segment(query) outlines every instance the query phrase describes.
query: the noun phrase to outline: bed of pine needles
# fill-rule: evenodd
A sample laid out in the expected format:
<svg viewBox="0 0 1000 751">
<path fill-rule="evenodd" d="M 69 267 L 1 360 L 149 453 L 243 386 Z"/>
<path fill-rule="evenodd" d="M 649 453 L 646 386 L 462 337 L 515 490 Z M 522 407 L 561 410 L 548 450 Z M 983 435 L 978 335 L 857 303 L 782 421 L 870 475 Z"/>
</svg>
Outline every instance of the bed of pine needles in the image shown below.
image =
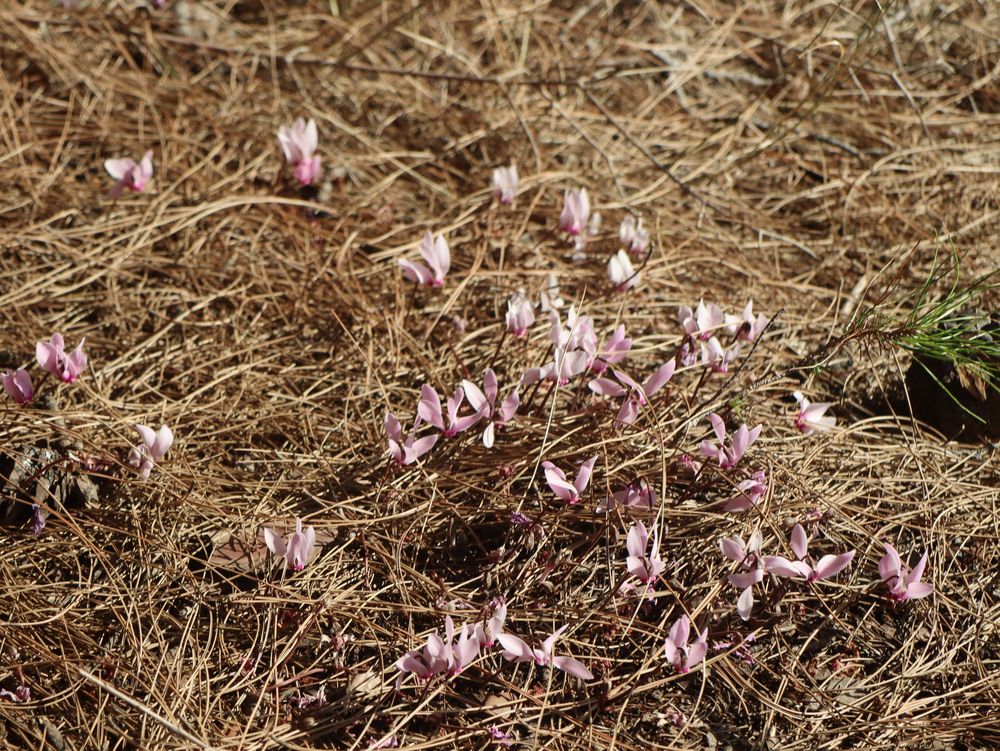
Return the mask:
<svg viewBox="0 0 1000 751">
<path fill-rule="evenodd" d="M 77 506 L 48 500 L 48 525 L 37 538 L 23 524 L 0 527 L 0 687 L 29 687 L 29 702 L 0 701 L 0 735 L 8 747 L 68 749 L 364 749 L 384 741 L 412 748 L 499 748 L 489 729 L 505 731 L 516 748 L 983 749 L 1000 747 L 1000 473 L 990 444 L 954 441 L 909 416 L 901 392 L 907 357 L 878 341 L 826 347 L 867 304 L 902 315 L 939 257 L 956 253 L 975 274 L 996 267 L 1000 228 L 1000 7 L 979 0 L 596 2 L 169 1 L 161 11 L 132 0 L 89 1 L 74 11 L 43 0 L 14 0 L 0 10 L 0 367 L 31 366 L 35 341 L 61 330 L 72 345 L 85 336 L 91 365 L 77 384 L 53 387 L 45 404 L 0 407 L 0 453 L 50 445 L 70 472 L 90 468 L 99 493 Z M 682 339 L 676 308 L 705 298 L 737 313 L 750 298 L 774 323 L 732 376 L 683 377 L 626 432 L 580 380 L 551 395 L 543 386 L 487 452 L 474 431 L 437 446 L 418 466 L 390 467 L 381 420 L 389 408 L 412 421 L 421 382 L 446 393 L 492 364 L 504 389 L 547 355 L 547 324 L 540 319 L 526 342 L 502 336 L 506 299 L 519 287 L 535 299 L 553 270 L 562 294 L 606 333 L 622 322 L 635 342 L 629 366 L 643 374 L 674 354 Z M 394 662 L 451 614 L 472 622 L 495 595 L 507 598 L 510 630 L 526 637 L 571 624 L 560 644 L 597 676 L 587 683 L 486 655 L 459 677 L 396 690 Z M 824 586 L 770 587 L 749 624 L 739 621 L 717 540 L 758 527 L 779 542 L 793 519 L 821 519 L 824 548 L 859 551 L 848 571 Z M 760 513 L 738 517 L 719 510 L 725 486 L 691 487 L 676 466 L 707 434 L 707 413 L 724 407 L 765 428 L 752 456 L 772 480 Z M 595 514 L 596 501 L 639 477 L 658 490 L 667 572 L 651 606 L 621 605 L 627 520 Z M 662 658 L 663 634 L 684 607 L 717 643 L 757 633 L 748 653 L 713 648 L 703 669 L 676 676 Z M 625 212 L 643 216 L 654 247 L 635 291 L 615 293 L 604 275 Z M 911 559 L 929 549 L 933 596 L 893 605 L 874 569 L 888 538 Z M 275 131 L 299 115 L 317 119 L 324 170 L 320 186 L 300 190 L 282 157 Z M 406 284 L 397 267 L 427 229 L 447 234 L 454 265 L 441 291 Z M 586 186 L 606 223 L 580 263 L 556 227 L 564 188 Z M 287 572 L 262 548 L 262 527 L 289 528 L 296 514 L 317 528 L 322 552 L 302 573 Z M 569 464 L 599 454 L 593 486 L 579 506 L 560 508 L 542 481 L 539 460 Z M 137 423 L 172 426 L 177 441 L 145 484 L 125 464 Z M 150 189 L 111 201 L 103 160 L 155 151 Z M 794 389 L 834 403 L 835 431 L 804 438 L 794 429 Z M 499 209 L 489 192 L 491 170 L 514 160 L 523 178 L 515 206 Z M 516 510 L 541 519 L 544 539 L 508 522 Z M 307 706 L 320 689 L 327 705 Z"/>
</svg>

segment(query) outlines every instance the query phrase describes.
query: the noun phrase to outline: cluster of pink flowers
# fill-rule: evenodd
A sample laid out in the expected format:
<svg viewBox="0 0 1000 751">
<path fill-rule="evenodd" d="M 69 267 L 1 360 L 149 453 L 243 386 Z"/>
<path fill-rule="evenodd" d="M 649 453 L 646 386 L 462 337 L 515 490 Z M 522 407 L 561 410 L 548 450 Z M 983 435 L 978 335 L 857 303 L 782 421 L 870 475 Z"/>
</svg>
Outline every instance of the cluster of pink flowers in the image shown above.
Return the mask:
<svg viewBox="0 0 1000 751">
<path fill-rule="evenodd" d="M 717 372 L 727 372 L 731 363 L 740 355 L 741 341 L 754 342 L 768 325 L 769 319 L 762 315 L 754 315 L 752 301 L 748 302 L 740 317 L 727 314 L 715 303 L 706 304 L 702 300 L 693 311 L 689 306 L 682 306 L 678 312 L 678 320 L 687 336 L 682 346 L 681 361 L 685 366 L 694 365 L 699 355 L 696 345 L 700 348 L 700 358 L 701 364 Z M 728 336 L 729 344 L 723 345 L 720 335 Z"/>
<path fill-rule="evenodd" d="M 314 555 L 316 546 L 316 538 L 315 529 L 311 526 L 303 528 L 301 518 L 295 517 L 295 531 L 289 535 L 287 542 L 271 528 L 264 528 L 263 533 L 265 544 L 272 554 L 284 558 L 289 569 L 296 571 L 302 571 Z"/>
</svg>

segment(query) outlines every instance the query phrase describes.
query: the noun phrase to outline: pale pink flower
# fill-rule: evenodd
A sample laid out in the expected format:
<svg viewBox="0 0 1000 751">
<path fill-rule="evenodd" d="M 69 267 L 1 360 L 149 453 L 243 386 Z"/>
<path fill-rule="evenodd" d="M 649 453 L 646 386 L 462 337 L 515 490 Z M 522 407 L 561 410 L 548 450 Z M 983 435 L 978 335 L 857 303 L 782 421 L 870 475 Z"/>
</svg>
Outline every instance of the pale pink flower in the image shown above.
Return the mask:
<svg viewBox="0 0 1000 751">
<path fill-rule="evenodd" d="M 714 372 L 724 373 L 728 372 L 730 364 L 740 355 L 741 346 L 739 341 L 727 348 L 723 347 L 717 337 L 713 336 L 706 341 L 700 341 L 702 365 L 712 368 Z"/>
<path fill-rule="evenodd" d="M 477 627 L 477 633 L 481 646 L 485 648 L 492 647 L 497 638 L 503 633 L 507 612 L 507 608 L 506 603 L 503 597 L 498 597 L 493 599 L 490 603 L 492 610 L 492 614 L 485 622 L 485 628 L 481 627 Z"/>
<path fill-rule="evenodd" d="M 443 286 L 445 277 L 450 268 L 450 250 L 447 242 L 442 235 L 433 236 L 428 230 L 418 245 L 418 251 L 428 265 L 401 259 L 397 262 L 403 270 L 404 277 L 419 284 L 435 287 Z"/>
<path fill-rule="evenodd" d="M 716 458 L 721 468 L 728 469 L 735 467 L 749 448 L 758 438 L 762 430 L 762 424 L 749 430 L 745 424 L 741 425 L 727 445 L 727 433 L 724 421 L 719 415 L 712 413 L 709 418 L 719 442 L 718 446 L 706 440 L 700 444 L 700 453 L 704 456 L 710 458 Z"/>
<path fill-rule="evenodd" d="M 630 515 L 649 514 L 655 509 L 657 501 L 655 490 L 645 482 L 634 482 L 622 489 L 614 492 L 610 498 L 605 498 L 600 501 L 596 510 L 597 514 L 604 514 L 618 507 L 624 508 Z"/>
<path fill-rule="evenodd" d="M 795 562 L 780 556 L 765 556 L 764 561 L 765 570 L 775 576 L 794 578 L 801 578 L 809 582 L 813 582 L 835 576 L 850 564 L 857 551 L 852 550 L 839 555 L 828 554 L 823 556 L 813 565 L 807 562 L 809 540 L 801 524 L 795 524 L 790 537 L 790 545 L 796 557 Z"/>
<path fill-rule="evenodd" d="M 597 348 L 597 352 L 589 364 L 589 369 L 598 374 L 605 372 L 609 365 L 616 364 L 625 358 L 631 348 L 632 341 L 625 336 L 625 326 L 620 324 L 606 342 Z"/>
<path fill-rule="evenodd" d="M 39 504 L 32 504 L 31 509 L 32 514 L 30 522 L 30 526 L 33 536 L 39 536 L 46 525 L 47 514 Z"/>
<path fill-rule="evenodd" d="M 399 466 L 409 465 L 431 450 L 438 440 L 439 436 L 435 434 L 417 438 L 416 433 L 421 423 L 421 418 L 418 414 L 410 434 L 404 440 L 401 423 L 392 412 L 387 412 L 384 421 L 384 426 L 388 439 L 388 452 Z"/>
<path fill-rule="evenodd" d="M 506 316 L 506 326 L 508 331 L 518 337 L 525 337 L 528 330 L 535 321 L 534 305 L 519 291 L 508 300 Z"/>
<path fill-rule="evenodd" d="M 629 573 L 637 578 L 642 583 L 648 585 L 656 581 L 665 568 L 665 564 L 659 556 L 658 533 L 654 528 L 650 553 L 646 556 L 646 550 L 649 545 L 650 537 L 645 526 L 642 521 L 637 521 L 628 534 L 626 544 L 628 554 L 626 564 Z"/>
<path fill-rule="evenodd" d="M 641 279 L 641 273 L 636 271 L 628 254 L 624 250 L 620 250 L 608 260 L 607 273 L 609 279 L 618 291 L 624 292 L 638 285 Z"/>
<path fill-rule="evenodd" d="M 725 511 L 740 512 L 746 511 L 755 506 L 767 491 L 767 481 L 766 472 L 761 470 L 752 473 L 751 477 L 740 482 L 736 488 L 737 494 L 728 499 L 723 507 Z"/>
<path fill-rule="evenodd" d="M 407 653 L 394 664 L 401 671 L 396 683 L 400 685 L 406 673 L 411 673 L 423 680 L 428 680 L 438 674 L 447 673 L 450 677 L 459 674 L 473 661 L 480 651 L 480 643 L 475 634 L 475 628 L 468 624 L 463 625 L 456 638 L 454 623 L 450 616 L 445 617 L 445 638 L 437 632 L 430 634 L 423 650 L 413 650 Z"/>
<path fill-rule="evenodd" d="M 3 388 L 14 402 L 20 405 L 24 405 L 31 401 L 34 395 L 34 391 L 32 381 L 29 373 L 24 369 L 19 369 L 15 371 L 4 371 L 0 376 L 3 384 Z"/>
<path fill-rule="evenodd" d="M 74 382 L 87 366 L 88 359 L 83 350 L 85 339 L 81 339 L 80 343 L 74 351 L 67 355 L 63 338 L 59 333 L 54 333 L 48 342 L 40 341 L 36 343 L 36 359 L 42 369 L 60 378 L 63 382 L 70 383 Z"/>
<path fill-rule="evenodd" d="M 645 251 L 649 243 L 649 234 L 643 227 L 643 223 L 641 218 L 637 219 L 631 215 L 626 215 L 621 222 L 619 232 L 620 240 L 624 248 L 633 254 L 641 256 Z"/>
<path fill-rule="evenodd" d="M 582 463 L 573 482 L 568 481 L 564 472 L 549 461 L 542 462 L 546 480 L 551 490 L 561 499 L 568 504 L 575 504 L 579 502 L 580 496 L 585 490 L 589 483 L 592 475 L 593 469 L 598 457 L 594 456 Z"/>
<path fill-rule="evenodd" d="M 309 185 L 318 178 L 321 168 L 321 157 L 315 153 L 318 146 L 318 130 L 314 119 L 310 119 L 308 123 L 300 117 L 295 120 L 290 127 L 286 126 L 279 127 L 278 139 L 285 157 L 289 164 L 294 165 L 294 175 L 302 185 Z"/>
<path fill-rule="evenodd" d="M 565 351 L 560 348 L 556 348 L 553 361 L 540 368 L 531 368 L 525 371 L 520 381 L 520 386 L 526 386 L 542 380 L 551 380 L 560 385 L 566 385 L 572 378 L 585 371 L 590 357 L 587 352 L 583 350 Z"/>
<path fill-rule="evenodd" d="M 835 427 L 837 417 L 824 415 L 832 404 L 828 402 L 812 403 L 799 391 L 795 391 L 793 395 L 798 402 L 799 410 L 795 423 L 797 428 L 805 435 L 809 435 L 815 432 L 823 432 Z"/>
<path fill-rule="evenodd" d="M 533 662 L 540 666 L 548 666 L 558 669 L 583 680 L 591 680 L 594 676 L 583 664 L 571 657 L 554 655 L 554 644 L 568 626 L 564 625 L 558 629 L 542 643 L 541 648 L 532 648 L 525 641 L 511 634 L 500 634 L 497 638 L 504 650 L 503 657 L 509 661 L 522 662 Z"/>
<path fill-rule="evenodd" d="M 564 207 L 560 219 L 560 228 L 572 236 L 579 236 L 587 226 L 590 215 L 590 202 L 586 188 L 579 190 L 566 190 L 564 194 Z"/>
<path fill-rule="evenodd" d="M 516 166 L 512 163 L 509 167 L 498 167 L 493 172 L 493 189 L 494 195 L 501 205 L 512 205 L 519 185 L 519 178 Z"/>
<path fill-rule="evenodd" d="M 762 538 L 759 531 L 754 531 L 745 547 L 740 536 L 720 540 L 720 549 L 723 555 L 730 560 L 740 565 L 741 571 L 728 575 L 728 581 L 734 586 L 742 590 L 737 602 L 737 610 L 740 616 L 744 621 L 749 619 L 754 602 L 753 595 L 753 586 L 762 582 L 765 570 L 764 561 L 761 555 L 761 548 Z"/>
<path fill-rule="evenodd" d="M 30 687 L 26 685 L 19 685 L 15 691 L 11 691 L 6 689 L 0 689 L 0 699 L 8 700 L 15 703 L 23 703 L 31 701 L 31 694 Z"/>
<path fill-rule="evenodd" d="M 465 393 L 461 387 L 457 388 L 452 396 L 445 402 L 448 415 L 448 422 L 447 427 L 444 421 L 439 397 L 436 391 L 428 384 L 424 384 L 421 388 L 421 396 L 418 406 L 418 416 L 444 433 L 446 437 L 452 437 L 476 425 L 482 419 L 483 415 L 479 410 L 470 415 L 460 417 L 458 413 L 465 398 Z"/>
<path fill-rule="evenodd" d="M 687 334 L 691 337 L 706 341 L 713 336 L 714 332 L 726 325 L 726 318 L 720 307 L 712 302 L 707 307 L 702 299 L 694 311 L 688 306 L 680 306 L 678 314 L 678 319 Z"/>
<path fill-rule="evenodd" d="M 295 525 L 295 530 L 289 537 L 287 544 L 278 533 L 269 528 L 263 530 L 264 542 L 273 555 L 285 558 L 288 567 L 294 571 L 302 571 L 313 555 L 316 544 L 315 530 L 311 525 L 303 530 L 301 519 L 296 516 Z"/>
<path fill-rule="evenodd" d="M 104 166 L 109 175 L 117 181 L 110 194 L 112 198 L 118 198 L 126 188 L 134 192 L 143 192 L 151 179 L 153 174 L 152 151 L 146 151 L 138 164 L 131 158 L 109 159 L 104 162 Z"/>
<path fill-rule="evenodd" d="M 475 412 L 488 422 L 487 426 L 483 434 L 483 443 L 486 448 L 492 448 L 495 438 L 496 429 L 505 426 L 514 416 L 520 404 L 517 388 L 507 396 L 498 408 L 495 406 L 498 393 L 498 386 L 495 372 L 490 368 L 485 373 L 483 390 L 468 380 L 463 380 L 462 387 L 466 397 Z"/>
<path fill-rule="evenodd" d="M 593 326 L 593 319 L 589 316 L 576 314 L 575 307 L 571 306 L 567 314 L 566 327 L 562 325 L 559 314 L 554 310 L 549 312 L 550 324 L 550 340 L 556 349 L 567 351 L 582 350 L 591 358 L 596 355 L 598 346 L 597 336 Z"/>
<path fill-rule="evenodd" d="M 755 317 L 753 313 L 753 303 L 751 299 L 744 308 L 738 331 L 738 336 L 742 339 L 751 342 L 755 341 L 771 320 L 760 313 Z"/>
<path fill-rule="evenodd" d="M 886 542 L 884 546 L 886 554 L 879 562 L 878 569 L 883 581 L 890 589 L 890 596 L 895 600 L 900 601 L 920 599 L 929 595 L 933 592 L 933 585 L 921 581 L 928 559 L 928 552 L 923 554 L 916 566 L 911 570 L 902 562 L 898 553 L 891 544 Z"/>
<path fill-rule="evenodd" d="M 164 425 L 156 432 L 142 424 L 133 426 L 141 436 L 142 442 L 131 449 L 129 460 L 130 465 L 137 468 L 141 479 L 146 480 L 157 462 L 161 461 L 172 445 L 174 437 L 170 428 Z"/>
<path fill-rule="evenodd" d="M 648 404 L 648 399 L 663 387 L 672 377 L 676 368 L 676 361 L 670 360 L 655 370 L 641 385 L 622 371 L 612 370 L 618 381 L 603 377 L 591 380 L 588 387 L 596 393 L 603 396 L 620 397 L 624 395 L 625 399 L 615 419 L 616 423 L 623 425 L 633 424 L 637 419 L 640 407 Z"/>
<path fill-rule="evenodd" d="M 682 615 L 674 622 L 664 643 L 664 652 L 667 660 L 678 673 L 686 673 L 701 662 L 707 653 L 707 628 L 703 630 L 693 644 L 688 645 L 690 634 L 690 623 L 687 615 Z"/>
</svg>

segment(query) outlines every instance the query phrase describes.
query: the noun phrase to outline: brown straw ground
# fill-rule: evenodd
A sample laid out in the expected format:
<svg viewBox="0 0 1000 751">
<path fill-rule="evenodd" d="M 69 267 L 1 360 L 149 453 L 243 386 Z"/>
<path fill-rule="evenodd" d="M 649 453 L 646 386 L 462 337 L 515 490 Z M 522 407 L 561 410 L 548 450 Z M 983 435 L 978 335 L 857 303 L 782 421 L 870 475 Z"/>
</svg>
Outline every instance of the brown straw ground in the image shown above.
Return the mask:
<svg viewBox="0 0 1000 751">
<path fill-rule="evenodd" d="M 885 312 L 905 313 L 938 255 L 957 251 L 974 273 L 996 267 L 1000 242 L 1000 7 L 989 1 L 790 2 L 775 0 L 668 2 L 175 2 L 156 12 L 133 0 L 85 1 L 80 9 L 16 0 L 0 8 L 0 367 L 33 367 L 34 342 L 60 330 L 72 346 L 84 336 L 91 365 L 76 385 L 42 384 L 49 398 L 0 411 L 0 453 L 51 445 L 66 469 L 89 462 L 100 492 L 83 505 L 44 499 L 49 523 L 38 537 L 18 523 L 1 528 L 0 688 L 29 688 L 29 702 L 0 699 L 0 731 L 8 748 L 179 749 L 367 748 L 384 740 L 412 748 L 498 748 L 491 727 L 522 748 L 983 749 L 1000 747 L 1000 513 L 994 448 L 950 441 L 885 402 L 906 365 L 898 350 L 852 345 L 826 352 L 854 312 L 886 290 Z M 613 407 L 591 397 L 584 380 L 523 393 L 527 405 L 487 452 L 476 430 L 442 441 L 417 466 L 391 468 L 381 421 L 388 408 L 412 422 L 422 382 L 445 394 L 493 364 L 503 392 L 548 354 L 547 323 L 540 318 L 526 342 L 502 335 L 506 299 L 520 287 L 536 300 L 549 272 L 604 337 L 622 322 L 635 343 L 627 368 L 638 376 L 674 355 L 682 339 L 676 308 L 706 298 L 735 313 L 749 300 L 775 321 L 732 379 L 683 371 L 627 431 L 612 430 Z M 509 631 L 534 641 L 569 623 L 558 648 L 594 671 L 589 683 L 485 653 L 459 677 L 396 688 L 394 662 L 452 616 L 475 622 L 495 596 L 507 598 Z M 764 582 L 750 624 L 739 620 L 718 539 L 762 528 L 768 552 L 785 554 L 792 521 L 812 521 L 814 553 L 858 549 L 852 567 L 829 583 Z M 675 463 L 707 436 L 709 411 L 727 411 L 765 429 L 741 469 L 767 468 L 771 486 L 759 510 L 739 516 L 720 510 L 731 482 L 712 468 L 692 484 Z M 620 595 L 629 520 L 594 513 L 598 500 L 640 477 L 658 491 L 666 571 L 650 604 Z M 276 142 L 276 129 L 299 115 L 317 119 L 325 175 L 318 190 L 299 190 Z M 604 271 L 625 212 L 642 215 L 654 241 L 637 290 L 612 291 Z M 932 597 L 892 604 L 875 568 L 887 539 L 912 563 L 928 549 Z M 557 229 L 563 189 L 586 185 L 605 223 L 580 263 Z M 406 284 L 398 267 L 427 229 L 447 235 L 454 266 L 439 291 Z M 323 548 L 304 572 L 288 572 L 262 548 L 262 527 L 289 529 L 296 514 L 316 528 Z M 677 676 L 661 656 L 665 630 L 684 611 L 711 634 L 707 667 Z M 172 426 L 177 441 L 145 484 L 125 464 L 137 423 Z M 593 485 L 578 506 L 556 504 L 537 465 L 545 458 L 567 468 L 597 453 Z M 103 160 L 154 151 L 155 178 L 147 192 L 110 200 Z M 804 438 L 794 429 L 794 389 L 834 403 L 836 430 Z M 514 160 L 523 176 L 515 206 L 498 209 L 489 192 L 491 169 Z M 540 522 L 545 536 L 509 522 L 516 510 Z"/>
</svg>

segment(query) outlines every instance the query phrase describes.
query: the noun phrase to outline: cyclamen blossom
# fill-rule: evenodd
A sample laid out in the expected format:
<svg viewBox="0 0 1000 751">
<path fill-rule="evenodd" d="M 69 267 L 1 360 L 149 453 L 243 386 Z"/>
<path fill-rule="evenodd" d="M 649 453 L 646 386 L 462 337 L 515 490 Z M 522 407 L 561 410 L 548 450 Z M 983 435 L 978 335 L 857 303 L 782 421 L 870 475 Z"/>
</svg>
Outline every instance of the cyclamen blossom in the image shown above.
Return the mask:
<svg viewBox="0 0 1000 751">
<path fill-rule="evenodd" d="M 597 348 L 597 352 L 589 364 L 589 369 L 598 374 L 605 372 L 609 365 L 616 364 L 625 358 L 631 348 L 632 341 L 625 336 L 625 325 L 619 325 L 605 343 Z"/>
<path fill-rule="evenodd" d="M 643 514 L 650 514 L 656 506 L 657 499 L 655 490 L 645 482 L 635 482 L 622 489 L 614 492 L 610 498 L 605 498 L 600 501 L 596 510 L 597 514 L 604 514 L 618 507 L 624 508 L 630 515 Z"/>
<path fill-rule="evenodd" d="M 701 443 L 700 452 L 704 457 L 716 458 L 721 468 L 728 469 L 735 467 L 749 448 L 758 438 L 762 430 L 762 424 L 750 429 L 743 423 L 732 437 L 731 442 L 727 446 L 727 433 L 724 421 L 719 415 L 712 413 L 709 420 L 719 442 L 718 446 L 706 440 Z"/>
<path fill-rule="evenodd" d="M 628 554 L 626 564 L 629 573 L 637 578 L 644 584 L 648 585 L 655 581 L 664 570 L 665 564 L 659 556 L 658 532 L 653 530 L 651 550 L 647 558 L 646 551 L 651 537 L 642 521 L 637 521 L 635 525 L 629 532 L 626 545 Z"/>
<path fill-rule="evenodd" d="M 645 251 L 649 243 L 649 234 L 643 227 L 642 219 L 634 217 L 630 215 L 626 215 L 621 222 L 619 232 L 620 241 L 626 250 L 635 255 L 642 255 Z"/>
<path fill-rule="evenodd" d="M 65 343 L 62 336 L 58 333 L 54 333 L 48 342 L 40 341 L 36 343 L 36 359 L 42 369 L 60 378 L 63 382 L 70 383 L 74 382 L 87 366 L 88 359 L 83 350 L 85 339 L 81 339 L 80 343 L 74 351 L 67 355 L 65 351 Z"/>
<path fill-rule="evenodd" d="M 492 647 L 497 638 L 502 635 L 507 613 L 507 607 L 504 597 L 496 597 L 489 603 L 492 610 L 492 614 L 485 622 L 485 628 L 481 626 L 476 627 L 476 633 L 482 647 Z"/>
<path fill-rule="evenodd" d="M 615 286 L 619 291 L 624 292 L 638 285 L 641 279 L 641 272 L 637 272 L 634 267 L 628 254 L 623 250 L 619 250 L 615 255 L 611 257 L 608 263 L 607 270 L 608 278 Z"/>
<path fill-rule="evenodd" d="M 745 547 L 740 536 L 720 540 L 720 550 L 725 557 L 734 562 L 740 564 L 742 571 L 728 575 L 727 580 L 734 586 L 742 590 L 737 602 L 737 610 L 740 616 L 744 621 L 749 619 L 754 602 L 753 595 L 753 586 L 763 580 L 765 570 L 764 561 L 761 555 L 761 549 L 762 537 L 760 531 L 754 531 Z"/>
<path fill-rule="evenodd" d="M 598 457 L 594 456 L 582 463 L 572 484 L 568 481 L 564 472 L 549 461 L 542 462 L 546 480 L 551 490 L 561 499 L 568 504 L 575 504 L 579 502 L 580 496 L 585 490 L 589 483 L 592 475 L 593 469 Z"/>
<path fill-rule="evenodd" d="M 404 439 L 402 433 L 402 427 L 398 418 L 392 412 L 387 412 L 384 421 L 384 426 L 388 439 L 388 453 L 399 466 L 409 465 L 431 450 L 440 436 L 434 434 L 417 438 L 416 433 L 421 423 L 421 418 L 418 414 L 410 434 Z"/>
<path fill-rule="evenodd" d="M 664 643 L 664 652 L 667 660 L 678 673 L 686 673 L 701 662 L 707 653 L 707 628 L 703 630 L 695 641 L 689 647 L 688 642 L 690 635 L 690 621 L 686 615 L 682 615 L 674 622 Z"/>
<path fill-rule="evenodd" d="M 728 372 L 729 366 L 739 355 L 741 347 L 739 341 L 728 348 L 723 347 L 717 337 L 713 336 L 706 341 L 700 342 L 701 354 L 701 362 L 703 366 L 711 367 L 713 371 L 720 373 Z"/>
<path fill-rule="evenodd" d="M 515 336 L 520 337 L 526 336 L 528 330 L 535 321 L 534 305 L 520 292 L 512 296 L 507 302 L 506 323 L 507 330 Z"/>
<path fill-rule="evenodd" d="M 141 424 L 133 426 L 142 438 L 142 442 L 131 449 L 129 460 L 130 465 L 137 468 L 141 479 L 145 480 L 149 478 L 150 474 L 156 463 L 163 458 L 171 447 L 174 437 L 170 428 L 164 425 L 159 430 L 154 432 L 151 428 Z"/>
<path fill-rule="evenodd" d="M 493 172 L 493 189 L 494 195 L 501 205 L 512 205 L 519 183 L 519 178 L 516 166 L 512 163 L 509 167 L 498 167 Z"/>
<path fill-rule="evenodd" d="M 110 194 L 112 198 L 118 198 L 126 188 L 134 192 L 143 192 L 151 179 L 153 174 L 152 151 L 146 151 L 138 164 L 130 158 L 109 159 L 104 162 L 104 166 L 109 175 L 117 181 Z"/>
<path fill-rule="evenodd" d="M 440 400 L 436 391 L 429 384 L 424 384 L 421 388 L 421 396 L 418 406 L 418 416 L 440 430 L 447 437 L 452 437 L 472 427 L 480 421 L 483 416 L 482 412 L 477 410 L 474 414 L 459 417 L 458 412 L 465 398 L 465 393 L 461 387 L 457 388 L 452 397 L 447 400 L 446 405 L 449 420 L 446 428 L 443 418 Z"/>
<path fill-rule="evenodd" d="M 558 629 L 542 643 L 541 648 L 532 648 L 523 640 L 511 634 L 500 634 L 497 638 L 504 650 L 503 657 L 509 661 L 524 662 L 533 662 L 540 666 L 547 666 L 558 669 L 583 680 L 591 680 L 594 676 L 583 664 L 571 657 L 554 655 L 554 644 L 559 637 L 568 627 L 564 625 Z"/>
<path fill-rule="evenodd" d="M 828 554 L 823 556 L 813 565 L 806 561 L 808 553 L 808 538 L 801 524 L 795 524 L 790 537 L 790 546 L 798 560 L 792 561 L 780 556 L 768 556 L 764 558 L 764 566 L 766 571 L 776 576 L 792 578 L 802 578 L 808 582 L 812 582 L 832 577 L 848 566 L 857 552 L 852 550 L 839 555 Z"/>
<path fill-rule="evenodd" d="M 676 363 L 673 359 L 658 368 L 640 385 L 625 373 L 617 370 L 612 371 L 619 382 L 606 378 L 593 379 L 589 384 L 589 388 L 601 396 L 626 397 L 615 418 L 615 422 L 621 425 L 631 425 L 636 421 L 640 407 L 648 404 L 648 399 L 663 387 L 671 378 L 675 371 Z"/>
<path fill-rule="evenodd" d="M 468 624 L 463 625 L 456 642 L 454 624 L 450 616 L 445 617 L 445 639 L 437 631 L 429 635 L 425 647 L 421 650 L 413 650 L 407 653 L 394 664 L 401 673 L 397 679 L 397 687 L 402 683 L 406 673 L 411 673 L 424 680 L 430 680 L 434 675 L 445 673 L 451 676 L 457 675 L 475 659 L 481 648 L 479 640 L 475 635 L 475 628 Z"/>
<path fill-rule="evenodd" d="M 30 375 L 25 369 L 19 369 L 15 371 L 4 371 L 0 376 L 4 389 L 13 401 L 20 405 L 24 405 L 30 402 L 34 395 L 34 389 Z"/>
<path fill-rule="evenodd" d="M 315 153 L 318 145 L 318 132 L 315 120 L 311 119 L 307 122 L 300 117 L 295 120 L 290 127 L 282 126 L 278 132 L 278 139 L 286 159 L 290 164 L 294 165 L 294 174 L 302 185 L 309 185 L 318 178 L 321 168 L 321 157 Z"/>
<path fill-rule="evenodd" d="M 450 250 L 447 242 L 442 235 L 433 236 L 428 230 L 418 245 L 418 251 L 428 265 L 426 266 L 418 262 L 401 259 L 397 262 L 403 270 L 404 277 L 419 284 L 435 287 L 443 286 L 445 277 L 450 268 Z"/>
<path fill-rule="evenodd" d="M 738 512 L 746 511 L 755 506 L 767 491 L 767 479 L 765 471 L 761 470 L 752 473 L 751 477 L 740 482 L 735 489 L 739 492 L 727 500 L 723 508 L 727 511 Z"/>
<path fill-rule="evenodd" d="M 488 424 L 483 434 L 483 443 L 486 448 L 492 448 L 495 438 L 495 428 L 505 426 L 514 416 L 520 404 L 517 388 L 503 400 L 499 408 L 495 406 L 498 390 L 497 378 L 492 368 L 486 370 L 484 377 L 484 390 L 480 390 L 475 384 L 467 380 L 463 380 L 462 385 L 465 395 L 473 409 L 483 418 L 487 420 Z"/>
<path fill-rule="evenodd" d="M 928 552 L 924 553 L 912 570 L 903 564 L 897 551 L 890 543 L 886 542 L 884 546 L 886 554 L 879 562 L 878 569 L 883 581 L 890 589 L 890 595 L 894 600 L 901 601 L 920 599 L 929 595 L 933 592 L 933 585 L 921 581 L 928 559 Z"/>
<path fill-rule="evenodd" d="M 795 423 L 797 428 L 805 435 L 809 435 L 815 432 L 821 432 L 829 430 L 835 426 L 837 417 L 824 415 L 831 405 L 827 402 L 811 403 L 800 391 L 796 391 L 792 394 L 798 402 L 799 410 Z"/>
<path fill-rule="evenodd" d="M 714 332 L 726 325 L 725 315 L 717 304 L 711 303 L 707 307 L 702 299 L 694 311 L 688 306 L 680 306 L 678 314 L 678 319 L 687 334 L 691 337 L 706 341 L 713 336 Z"/>
<path fill-rule="evenodd" d="M 579 236 L 584 230 L 587 225 L 590 214 L 590 202 L 586 188 L 579 190 L 566 190 L 564 194 L 564 207 L 560 219 L 560 228 L 572 236 Z"/>
<path fill-rule="evenodd" d="M 315 527 L 310 526 L 303 530 L 301 519 L 296 516 L 295 525 L 295 530 L 289 537 L 287 544 L 278 533 L 269 528 L 263 530 L 264 542 L 273 555 L 285 558 L 288 567 L 294 571 L 302 571 L 313 555 L 316 543 Z"/>
<path fill-rule="evenodd" d="M 738 328 L 737 333 L 740 338 L 750 342 L 754 342 L 767 326 L 770 321 L 770 319 L 761 314 L 753 316 L 753 302 L 751 299 L 744 308 L 742 315 L 742 320 L 737 319 Z"/>
</svg>

